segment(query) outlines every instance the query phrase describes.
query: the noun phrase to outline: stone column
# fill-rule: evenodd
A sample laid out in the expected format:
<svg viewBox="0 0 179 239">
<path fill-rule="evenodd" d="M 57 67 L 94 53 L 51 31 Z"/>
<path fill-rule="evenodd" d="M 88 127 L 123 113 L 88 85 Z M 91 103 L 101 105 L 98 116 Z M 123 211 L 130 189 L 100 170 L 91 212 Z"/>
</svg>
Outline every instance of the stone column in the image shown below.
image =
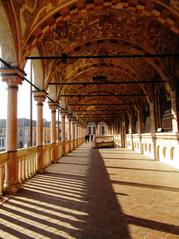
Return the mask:
<svg viewBox="0 0 179 239">
<path fill-rule="evenodd" d="M 172 118 L 172 129 L 174 133 L 178 133 L 179 131 L 179 127 L 177 117 L 177 107 L 176 100 L 176 96 L 175 92 L 172 92 L 171 95 L 171 102 Z"/>
<path fill-rule="evenodd" d="M 77 120 L 76 125 L 76 135 L 77 143 L 76 147 L 78 147 L 79 133 L 79 124 Z"/>
<path fill-rule="evenodd" d="M 130 124 L 130 129 L 129 127 L 131 139 L 131 150 L 134 150 L 133 136 L 134 122 L 133 116 L 133 112 L 130 112 L 129 118 Z"/>
<path fill-rule="evenodd" d="M 56 115 L 57 103 L 51 102 L 47 103 L 49 104 L 49 108 L 51 109 L 51 139 L 52 149 L 51 153 L 52 161 L 53 163 L 58 161 L 57 155 L 56 152 Z"/>
<path fill-rule="evenodd" d="M 61 133 L 62 131 L 62 133 L 61 137 L 62 135 L 62 141 L 65 141 L 65 117 L 66 113 L 63 111 L 61 111 L 61 119 L 62 129 Z"/>
<path fill-rule="evenodd" d="M 71 128 L 72 121 L 70 116 L 68 116 L 69 130 L 69 152 L 73 151 L 72 150 L 72 143 L 71 145 L 72 138 L 72 131 L 71 133 L 72 129 L 71 131 L 72 126 Z"/>
<path fill-rule="evenodd" d="M 151 133 L 152 137 L 153 151 L 153 159 L 157 160 L 156 159 L 156 122 L 155 113 L 155 109 L 154 102 L 151 102 L 149 103 L 150 109 L 151 125 Z"/>
<path fill-rule="evenodd" d="M 66 111 L 65 110 L 61 110 L 61 117 L 62 131 L 61 132 L 62 136 L 61 134 L 62 138 L 62 154 L 65 155 L 66 153 L 66 149 L 65 134 L 66 131 L 65 126 L 65 121 Z"/>
<path fill-rule="evenodd" d="M 76 140 L 75 127 L 75 120 L 73 120 L 72 123 L 72 129 L 73 127 L 72 132 L 73 146 L 73 151 L 76 147 L 75 140 Z"/>
<path fill-rule="evenodd" d="M 152 102 L 149 103 L 150 108 L 150 112 L 151 122 L 151 133 L 156 133 L 156 125 L 155 112 L 154 103 Z"/>
<path fill-rule="evenodd" d="M 142 148 L 141 145 L 142 147 L 141 142 L 141 135 L 142 129 L 141 131 L 142 123 L 142 114 L 141 109 L 140 107 L 137 111 L 138 123 L 138 129 L 139 143 L 139 149 L 138 149 L 141 154 L 142 152 Z"/>
<path fill-rule="evenodd" d="M 79 133 L 80 145 L 81 143 L 81 124 L 79 124 Z"/>
<path fill-rule="evenodd" d="M 20 189 L 20 184 L 18 174 L 18 168 L 17 147 L 17 99 L 18 85 L 22 84 L 22 78 L 24 75 L 21 71 L 14 69 L 5 69 L 3 72 L 2 80 L 7 83 L 8 97 L 7 108 L 7 112 L 6 133 L 6 150 L 8 154 L 8 159 L 6 168 L 5 183 L 6 191 L 9 193 L 14 193 Z"/>
<path fill-rule="evenodd" d="M 35 91 L 34 94 L 34 98 L 37 103 L 37 116 L 36 133 L 36 145 L 38 149 L 38 171 L 39 173 L 43 173 L 45 172 L 45 168 L 43 154 L 43 103 L 45 100 L 46 93 L 43 91 Z"/>
</svg>

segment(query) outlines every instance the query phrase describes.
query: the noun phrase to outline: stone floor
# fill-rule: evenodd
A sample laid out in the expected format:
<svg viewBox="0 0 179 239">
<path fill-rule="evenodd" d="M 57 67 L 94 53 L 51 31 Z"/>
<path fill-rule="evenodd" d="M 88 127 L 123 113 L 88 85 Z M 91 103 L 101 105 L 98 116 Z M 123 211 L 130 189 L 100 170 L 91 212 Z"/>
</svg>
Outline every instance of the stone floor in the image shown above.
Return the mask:
<svg viewBox="0 0 179 239">
<path fill-rule="evenodd" d="M 78 239 L 156 239 L 160 238 L 175 239 L 179 238 L 179 171 L 163 164 L 146 158 L 128 150 L 120 149 L 92 149 L 90 144 L 83 144 L 81 147 L 61 159 L 58 164 L 52 165 L 45 174 L 38 175 L 26 183 L 21 191 L 0 206 L 0 238 L 17 238 L 26 239 L 35 238 Z"/>
</svg>

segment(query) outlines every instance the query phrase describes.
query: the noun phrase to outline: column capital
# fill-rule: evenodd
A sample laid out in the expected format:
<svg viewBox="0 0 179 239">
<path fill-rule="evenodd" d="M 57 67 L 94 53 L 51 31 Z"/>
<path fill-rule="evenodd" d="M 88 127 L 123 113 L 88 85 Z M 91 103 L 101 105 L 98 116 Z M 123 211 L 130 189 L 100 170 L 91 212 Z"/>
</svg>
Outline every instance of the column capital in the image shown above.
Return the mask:
<svg viewBox="0 0 179 239">
<path fill-rule="evenodd" d="M 63 109 L 61 109 L 60 112 L 61 116 L 66 116 L 67 114 L 67 110 Z"/>
<path fill-rule="evenodd" d="M 17 88 L 19 87 L 17 86 L 22 84 L 23 78 L 25 73 L 16 68 L 9 69 L 7 68 L 2 68 L 4 69 L 0 69 L 2 80 L 2 81 L 7 83 L 9 89 L 10 88 Z"/>
<path fill-rule="evenodd" d="M 57 106 L 58 108 L 58 103 L 56 102 L 48 102 L 49 107 L 52 111 L 56 112 Z"/>
<path fill-rule="evenodd" d="M 43 103 L 45 100 L 46 96 L 46 92 L 44 91 L 33 91 L 35 101 L 37 101 L 37 104 L 43 104 Z"/>
<path fill-rule="evenodd" d="M 68 114 L 67 117 L 68 120 L 70 121 L 74 120 L 73 119 L 72 115 Z"/>
</svg>

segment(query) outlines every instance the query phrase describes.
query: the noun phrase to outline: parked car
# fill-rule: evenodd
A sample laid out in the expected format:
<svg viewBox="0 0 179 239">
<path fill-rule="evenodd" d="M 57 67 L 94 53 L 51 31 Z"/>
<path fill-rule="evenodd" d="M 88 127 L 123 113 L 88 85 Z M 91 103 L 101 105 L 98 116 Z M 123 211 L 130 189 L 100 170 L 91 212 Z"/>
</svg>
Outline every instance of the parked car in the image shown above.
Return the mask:
<svg viewBox="0 0 179 239">
<path fill-rule="evenodd" d="M 114 146 L 114 140 L 113 136 L 95 136 L 94 141 L 94 148 L 98 148 L 107 147 L 113 148 Z"/>
</svg>

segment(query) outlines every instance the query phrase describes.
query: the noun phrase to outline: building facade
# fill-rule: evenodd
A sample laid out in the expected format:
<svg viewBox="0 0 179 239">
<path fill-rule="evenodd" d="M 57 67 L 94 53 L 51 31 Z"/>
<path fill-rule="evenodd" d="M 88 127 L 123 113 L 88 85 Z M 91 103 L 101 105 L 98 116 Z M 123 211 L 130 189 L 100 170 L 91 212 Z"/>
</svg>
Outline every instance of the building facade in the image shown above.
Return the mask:
<svg viewBox="0 0 179 239">
<path fill-rule="evenodd" d="M 25 118 L 19 118 L 17 122 L 18 126 L 17 129 L 17 148 L 21 148 L 28 147 L 31 145 L 31 132 L 32 132 L 32 147 L 36 145 L 36 121 L 34 120 L 32 120 L 32 131 L 31 130 L 30 125 L 30 120 Z M 4 119 L 0 119 L 0 150 L 3 151 L 6 149 L 6 120 Z M 47 144 L 50 143 L 50 122 L 44 119 L 43 122 L 43 144 Z"/>
</svg>

